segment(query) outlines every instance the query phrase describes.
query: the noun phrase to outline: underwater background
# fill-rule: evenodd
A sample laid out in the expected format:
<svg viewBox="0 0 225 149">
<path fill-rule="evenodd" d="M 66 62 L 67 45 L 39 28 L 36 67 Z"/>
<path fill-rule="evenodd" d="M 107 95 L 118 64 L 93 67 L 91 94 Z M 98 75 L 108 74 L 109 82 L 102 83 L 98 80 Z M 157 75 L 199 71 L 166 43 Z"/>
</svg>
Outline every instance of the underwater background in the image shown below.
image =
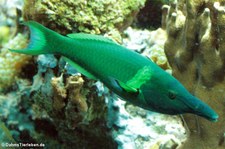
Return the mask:
<svg viewBox="0 0 225 149">
<path fill-rule="evenodd" d="M 100 0 L 0 0 L 0 148 L 30 148 L 34 147 L 47 148 L 106 149 L 174 149 L 178 148 L 187 149 L 225 149 L 225 83 L 224 79 L 225 71 L 225 0 L 219 0 Z M 191 114 L 174 116 L 157 113 L 145 110 L 122 100 L 108 89 L 100 82 L 89 79 L 79 73 L 59 56 L 49 54 L 36 56 L 30 56 L 9 52 L 8 48 L 15 49 L 25 48 L 29 40 L 29 30 L 19 23 L 28 20 L 34 20 L 63 35 L 74 32 L 80 32 L 103 35 L 130 49 L 135 51 L 149 58 L 167 72 L 174 76 L 194 95 L 198 97 L 211 106 L 220 116 L 218 121 L 214 123 Z"/>
</svg>

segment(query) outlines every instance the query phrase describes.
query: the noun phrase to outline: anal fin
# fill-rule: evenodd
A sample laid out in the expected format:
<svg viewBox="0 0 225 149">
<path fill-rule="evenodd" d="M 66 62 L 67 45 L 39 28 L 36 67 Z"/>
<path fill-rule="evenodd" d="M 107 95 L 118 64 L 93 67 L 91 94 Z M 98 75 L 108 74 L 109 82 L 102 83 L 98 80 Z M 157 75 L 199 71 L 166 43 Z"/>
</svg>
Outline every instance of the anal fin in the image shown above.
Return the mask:
<svg viewBox="0 0 225 149">
<path fill-rule="evenodd" d="M 97 78 L 89 72 L 80 66 L 76 63 L 69 59 L 65 57 L 63 57 L 63 59 L 76 69 L 81 73 L 91 79 L 97 80 Z"/>
</svg>

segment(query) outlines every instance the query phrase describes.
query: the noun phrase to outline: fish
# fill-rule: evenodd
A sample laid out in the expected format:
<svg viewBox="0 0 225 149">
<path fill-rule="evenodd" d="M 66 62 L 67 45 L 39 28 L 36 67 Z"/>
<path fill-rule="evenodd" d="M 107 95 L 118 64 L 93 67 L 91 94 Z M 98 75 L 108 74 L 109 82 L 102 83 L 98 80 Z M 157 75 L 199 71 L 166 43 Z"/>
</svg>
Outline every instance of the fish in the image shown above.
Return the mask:
<svg viewBox="0 0 225 149">
<path fill-rule="evenodd" d="M 54 54 L 62 56 L 64 60 L 77 69 L 82 74 L 88 78 L 101 81 L 108 88 L 122 99 L 135 105 L 147 110 L 164 114 L 175 115 L 189 113 L 202 117 L 210 121 L 215 122 L 218 120 L 219 116 L 211 107 L 193 95 L 175 78 L 166 72 L 148 58 L 117 43 L 110 39 L 103 36 L 83 33 L 71 33 L 64 36 L 34 21 L 28 21 L 22 23 L 30 29 L 30 39 L 26 48 L 22 49 L 8 49 L 12 52 L 31 55 L 48 54 Z"/>
</svg>

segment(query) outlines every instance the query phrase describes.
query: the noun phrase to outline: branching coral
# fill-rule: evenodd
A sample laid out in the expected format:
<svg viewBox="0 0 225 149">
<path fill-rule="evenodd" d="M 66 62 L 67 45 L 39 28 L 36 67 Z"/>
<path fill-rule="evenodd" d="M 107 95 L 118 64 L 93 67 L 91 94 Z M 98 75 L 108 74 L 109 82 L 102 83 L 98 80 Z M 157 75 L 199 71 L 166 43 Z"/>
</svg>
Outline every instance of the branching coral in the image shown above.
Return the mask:
<svg viewBox="0 0 225 149">
<path fill-rule="evenodd" d="M 62 33 L 74 32 L 75 31 L 98 34 L 103 34 L 110 31 L 114 30 L 115 31 L 122 30 L 126 27 L 129 26 L 133 19 L 133 17 L 144 4 L 146 0 L 94 0 L 96 1 L 88 0 L 84 0 L 86 1 L 80 0 L 76 1 L 72 0 L 45 0 L 41 1 L 33 0 L 26 0 L 24 10 L 24 16 L 25 20 L 35 20 L 44 24 L 44 25 Z"/>
<path fill-rule="evenodd" d="M 191 131 L 190 137 L 184 145 L 184 148 L 192 148 L 197 146 L 200 148 L 224 148 L 225 145 L 224 140 L 225 125 L 224 120 L 225 108 L 224 104 L 225 94 L 224 92 L 225 88 L 224 84 L 225 80 L 224 79 L 225 75 L 224 71 L 225 67 L 225 30 L 224 26 L 225 22 L 225 11 L 224 0 L 217 1 L 213 0 L 212 1 L 204 0 L 178 0 L 177 3 L 173 3 L 170 7 L 164 5 L 164 16 L 165 20 L 163 26 L 167 29 L 168 38 L 165 44 L 165 51 L 173 71 L 173 75 L 179 79 L 190 91 L 214 108 L 220 117 L 217 123 L 213 124 L 200 118 L 195 126 L 194 116 L 185 116 L 188 125 Z"/>
</svg>

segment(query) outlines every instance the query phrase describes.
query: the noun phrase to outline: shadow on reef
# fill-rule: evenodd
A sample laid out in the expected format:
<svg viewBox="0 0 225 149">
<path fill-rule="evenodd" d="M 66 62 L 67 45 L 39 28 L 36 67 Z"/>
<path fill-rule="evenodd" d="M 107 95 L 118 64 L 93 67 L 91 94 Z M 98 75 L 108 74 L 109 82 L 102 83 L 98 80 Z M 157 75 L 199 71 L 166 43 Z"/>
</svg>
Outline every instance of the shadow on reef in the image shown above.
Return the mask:
<svg viewBox="0 0 225 149">
<path fill-rule="evenodd" d="M 168 37 L 164 47 L 166 55 L 173 70 L 173 75 L 179 80 L 194 94 L 212 107 L 219 114 L 219 118 L 218 122 L 214 123 L 209 122 L 201 118 L 185 115 L 184 117 L 190 130 L 190 136 L 184 144 L 182 148 L 188 149 L 192 148 L 199 149 L 210 149 L 214 148 L 221 149 L 225 147 L 224 139 L 225 127 L 225 91 L 225 82 L 224 78 L 225 74 L 224 72 L 225 68 L 225 33 L 224 35 L 225 30 L 224 26 L 225 22 L 225 15 L 224 11 L 225 7 L 223 5 L 225 1 L 218 2 L 214 0 L 210 1 L 202 0 L 198 1 L 192 0 L 178 0 L 178 2 L 174 3 L 170 6 L 163 6 L 163 18 L 164 18 L 162 26 L 167 31 Z"/>
<path fill-rule="evenodd" d="M 154 28 L 159 28 L 161 24 L 162 13 L 161 9 L 162 5 L 166 3 L 165 0 L 146 0 L 145 6 L 141 9 L 137 15 L 135 23 L 135 26 L 146 29 L 147 28 L 151 29 Z"/>
</svg>

